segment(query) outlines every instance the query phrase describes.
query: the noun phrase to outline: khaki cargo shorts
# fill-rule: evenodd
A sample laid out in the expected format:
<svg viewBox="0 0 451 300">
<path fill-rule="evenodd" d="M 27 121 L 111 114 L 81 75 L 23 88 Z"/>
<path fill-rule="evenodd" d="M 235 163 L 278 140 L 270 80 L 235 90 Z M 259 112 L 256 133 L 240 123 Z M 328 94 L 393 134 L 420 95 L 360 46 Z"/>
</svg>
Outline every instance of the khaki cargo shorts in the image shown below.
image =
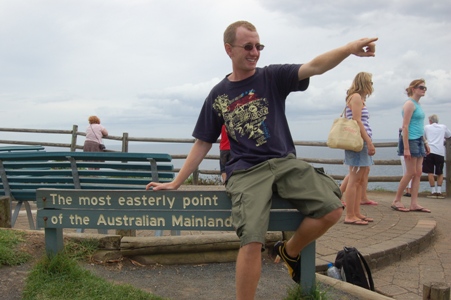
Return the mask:
<svg viewBox="0 0 451 300">
<path fill-rule="evenodd" d="M 246 170 L 234 171 L 226 184 L 226 188 L 232 200 L 232 215 L 233 223 L 242 246 L 252 242 L 257 242 L 265 244 L 265 237 L 268 227 L 272 193 L 276 192 L 283 198 L 292 203 L 304 216 L 314 218 L 321 218 L 334 210 L 343 206 L 341 202 L 341 192 L 336 182 L 322 171 L 301 160 L 296 159 L 294 155 L 290 155 L 284 158 L 271 159 Z"/>
</svg>

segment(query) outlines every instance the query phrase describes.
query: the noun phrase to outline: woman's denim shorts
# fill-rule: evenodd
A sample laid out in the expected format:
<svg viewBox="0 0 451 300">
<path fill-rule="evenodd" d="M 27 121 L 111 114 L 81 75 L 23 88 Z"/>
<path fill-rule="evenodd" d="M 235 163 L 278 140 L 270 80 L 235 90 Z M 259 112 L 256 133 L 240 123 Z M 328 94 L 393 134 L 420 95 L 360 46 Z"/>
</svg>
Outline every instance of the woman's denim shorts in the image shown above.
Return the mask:
<svg viewBox="0 0 451 300">
<path fill-rule="evenodd" d="M 364 142 L 363 148 L 360 152 L 356 152 L 349 150 L 345 150 L 345 157 L 344 164 L 350 166 L 361 167 L 365 167 L 370 166 L 374 164 L 373 161 L 372 157 L 368 155 L 368 149 L 367 144 L 368 143 Z"/>
<path fill-rule="evenodd" d="M 425 148 L 423 137 L 420 137 L 420 138 L 409 140 L 409 147 L 411 155 L 411 157 L 426 157 Z M 404 146 L 402 137 L 399 138 L 398 147 L 398 156 L 403 156 L 404 154 Z"/>
</svg>

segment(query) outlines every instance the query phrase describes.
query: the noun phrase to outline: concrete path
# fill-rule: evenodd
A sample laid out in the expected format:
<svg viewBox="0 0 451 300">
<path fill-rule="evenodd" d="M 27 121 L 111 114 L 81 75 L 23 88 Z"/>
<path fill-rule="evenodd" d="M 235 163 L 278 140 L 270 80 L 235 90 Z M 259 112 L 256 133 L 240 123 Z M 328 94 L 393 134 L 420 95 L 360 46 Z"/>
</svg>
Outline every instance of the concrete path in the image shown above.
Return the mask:
<svg viewBox="0 0 451 300">
<path fill-rule="evenodd" d="M 430 209 L 433 213 L 409 212 L 398 212 L 390 208 L 394 196 L 394 192 L 368 191 L 369 198 L 380 204 L 376 206 L 362 206 L 362 212 L 367 216 L 372 217 L 375 221 L 366 226 L 348 225 L 343 223 L 344 214 L 342 220 L 317 241 L 317 249 L 316 264 L 319 271 L 325 270 L 328 262 L 333 262 L 338 251 L 345 246 L 355 247 L 366 257 L 372 268 L 376 291 L 381 294 L 397 299 L 423 299 L 423 285 L 432 282 L 451 283 L 451 199 L 430 199 L 423 196 L 419 198 L 419 204 Z M 21 229 L 28 229 L 25 211 L 22 211 L 15 227 Z M 403 197 L 403 202 L 407 208 L 410 203 L 410 198 Z M 138 232 L 138 236 L 145 236 L 153 233 L 148 231 Z M 194 231 L 186 234 L 196 234 Z"/>
</svg>

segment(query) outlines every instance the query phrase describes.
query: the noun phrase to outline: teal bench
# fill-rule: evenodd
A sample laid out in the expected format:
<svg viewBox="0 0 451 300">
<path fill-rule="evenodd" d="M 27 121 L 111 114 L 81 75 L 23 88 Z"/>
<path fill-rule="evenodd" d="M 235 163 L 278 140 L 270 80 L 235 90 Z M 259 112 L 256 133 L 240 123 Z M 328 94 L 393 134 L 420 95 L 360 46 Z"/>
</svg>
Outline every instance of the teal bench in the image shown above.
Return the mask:
<svg viewBox="0 0 451 300">
<path fill-rule="evenodd" d="M 0 194 L 9 197 L 11 203 L 17 201 L 11 220 L 11 224 L 13 228 L 23 203 L 25 205 L 30 229 L 35 229 L 31 209 L 28 201 L 35 201 L 37 188 L 78 189 L 100 189 L 119 190 L 144 189 L 146 184 L 151 181 L 166 182 L 173 180 L 174 174 L 171 156 L 167 154 L 153 153 L 92 152 L 36 152 L 0 152 L 0 173 L 1 179 Z"/>
<path fill-rule="evenodd" d="M 23 145 L 25 146 L 4 146 L 0 147 L 0 152 L 9 152 L 26 151 L 42 151 L 46 149 L 44 147 L 39 145 L 33 146 Z"/>
<path fill-rule="evenodd" d="M 36 193 L 37 213 L 37 225 L 45 230 L 45 239 L 46 251 L 50 257 L 63 249 L 63 228 L 118 229 L 197 231 L 234 231 L 231 220 L 231 202 L 226 191 L 198 190 L 183 191 L 109 190 L 88 190 L 72 189 L 68 190 L 46 189 L 38 189 Z M 275 194 L 272 201 L 269 226 L 268 231 L 295 231 L 304 218 L 289 202 L 280 198 Z M 310 291 L 315 285 L 315 241 L 301 251 L 301 285 L 304 291 Z"/>
</svg>

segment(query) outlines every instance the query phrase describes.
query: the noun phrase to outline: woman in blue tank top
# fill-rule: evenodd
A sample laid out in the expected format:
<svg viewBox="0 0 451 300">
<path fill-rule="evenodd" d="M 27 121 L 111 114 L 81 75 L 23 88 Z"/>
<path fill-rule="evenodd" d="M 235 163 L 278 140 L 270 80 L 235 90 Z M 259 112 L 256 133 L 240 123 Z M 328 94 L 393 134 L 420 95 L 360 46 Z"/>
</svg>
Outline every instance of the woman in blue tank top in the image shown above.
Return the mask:
<svg viewBox="0 0 451 300">
<path fill-rule="evenodd" d="M 405 212 L 413 211 L 430 213 L 431 211 L 423 207 L 418 204 L 418 194 L 420 183 L 420 178 L 422 174 L 422 167 L 423 159 L 430 151 L 429 146 L 424 141 L 423 135 L 424 131 L 424 122 L 425 114 L 419 102 L 421 98 L 425 95 L 427 89 L 424 79 L 417 79 L 412 81 L 406 91 L 409 98 L 403 105 L 402 114 L 403 119 L 402 130 L 402 134 L 399 139 L 398 152 L 398 156 L 404 156 L 406 170 L 399 184 L 396 195 L 391 207 L 396 211 Z M 411 179 L 411 199 L 410 208 L 407 208 L 402 204 L 401 199 L 403 192 Z"/>
</svg>

